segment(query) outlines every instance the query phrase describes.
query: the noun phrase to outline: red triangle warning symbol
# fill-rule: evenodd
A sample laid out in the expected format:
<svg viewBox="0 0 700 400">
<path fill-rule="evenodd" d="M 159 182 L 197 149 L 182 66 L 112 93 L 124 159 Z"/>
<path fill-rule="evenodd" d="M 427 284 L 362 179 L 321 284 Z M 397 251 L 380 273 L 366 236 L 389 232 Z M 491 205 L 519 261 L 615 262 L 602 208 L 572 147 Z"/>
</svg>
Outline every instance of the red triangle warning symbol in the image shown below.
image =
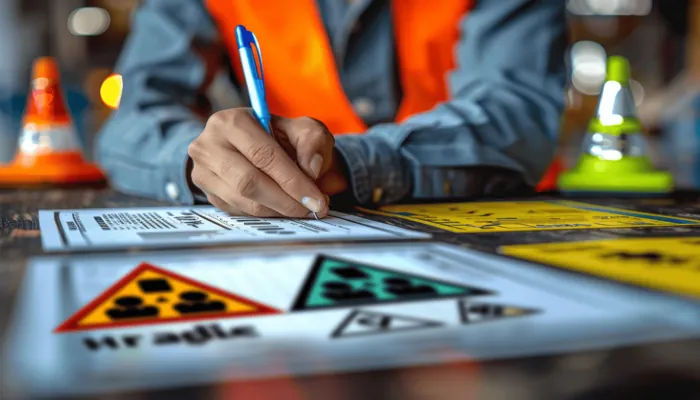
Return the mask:
<svg viewBox="0 0 700 400">
<path fill-rule="evenodd" d="M 281 311 L 245 298 L 241 297 L 149 264 L 142 263 L 54 330 L 55 333 L 88 330 L 113 328 L 129 326 L 177 322 L 194 320 L 277 314 Z"/>
</svg>

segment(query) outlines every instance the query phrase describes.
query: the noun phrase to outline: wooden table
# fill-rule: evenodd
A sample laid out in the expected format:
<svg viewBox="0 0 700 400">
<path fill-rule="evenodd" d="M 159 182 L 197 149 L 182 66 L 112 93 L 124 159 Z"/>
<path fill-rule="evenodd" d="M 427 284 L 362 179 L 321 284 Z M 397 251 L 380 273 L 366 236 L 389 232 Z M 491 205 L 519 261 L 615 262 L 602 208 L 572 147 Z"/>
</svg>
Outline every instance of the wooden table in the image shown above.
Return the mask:
<svg viewBox="0 0 700 400">
<path fill-rule="evenodd" d="M 640 398 L 644 395 L 662 394 L 664 398 L 685 399 L 700 398 L 700 339 L 600 351 L 490 362 L 478 365 L 478 373 L 474 373 L 474 365 L 461 364 L 354 373 L 298 379 L 294 383 L 294 392 L 305 395 L 291 398 L 336 398 L 340 386 L 345 392 L 345 398 L 394 398 L 399 399 L 496 397 L 501 398 L 558 398 L 575 399 Z M 151 206 L 164 205 L 154 201 L 126 196 L 107 189 L 78 189 L 62 190 L 0 190 L 0 335 L 4 335 L 28 258 L 42 253 L 38 225 L 37 210 L 44 209 Z M 648 235 L 686 235 L 700 232 L 694 228 L 674 228 L 584 230 L 505 233 L 454 236 L 436 231 L 436 239 L 491 252 L 499 244 L 551 242 L 597 238 L 632 237 Z M 685 194 L 672 199 L 660 199 L 638 202 L 610 199 L 590 200 L 603 204 L 665 214 L 680 215 L 691 218 L 700 218 L 700 202 L 695 195 Z M 206 386 L 186 389 L 153 391 L 145 394 L 147 398 L 190 398 L 220 394 L 220 387 Z M 238 389 L 249 388 L 277 395 L 290 393 L 289 380 L 269 380 L 232 385 Z M 384 219 L 387 223 L 416 228 L 415 224 L 399 220 Z M 115 394 L 115 398 L 132 398 L 135 394 Z"/>
</svg>

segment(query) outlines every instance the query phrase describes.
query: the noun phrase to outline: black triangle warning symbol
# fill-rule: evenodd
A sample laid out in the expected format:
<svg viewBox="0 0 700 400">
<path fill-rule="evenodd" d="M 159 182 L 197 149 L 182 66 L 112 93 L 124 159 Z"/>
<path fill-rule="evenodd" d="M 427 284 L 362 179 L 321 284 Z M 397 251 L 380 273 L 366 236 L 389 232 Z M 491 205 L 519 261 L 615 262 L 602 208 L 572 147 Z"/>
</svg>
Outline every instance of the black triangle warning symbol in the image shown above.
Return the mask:
<svg viewBox="0 0 700 400">
<path fill-rule="evenodd" d="M 508 318 L 520 317 L 535 314 L 540 312 L 540 310 L 501 304 L 481 302 L 474 301 L 470 299 L 463 299 L 458 302 L 461 319 L 463 324 L 470 324 Z"/>
<path fill-rule="evenodd" d="M 460 283 L 443 281 L 438 279 L 366 264 L 366 263 L 319 255 L 307 276 L 302 288 L 296 298 L 292 307 L 293 311 L 352 306 L 356 307 L 371 304 L 388 303 L 456 297 L 474 296 L 492 294 L 490 291 L 477 287 L 467 286 Z"/>
<path fill-rule="evenodd" d="M 413 330 L 438 327 L 442 326 L 442 323 L 433 321 L 397 315 L 359 310 L 353 310 L 341 323 L 334 331 L 331 336 L 333 338 L 350 337 L 370 335 L 393 332 Z"/>
</svg>

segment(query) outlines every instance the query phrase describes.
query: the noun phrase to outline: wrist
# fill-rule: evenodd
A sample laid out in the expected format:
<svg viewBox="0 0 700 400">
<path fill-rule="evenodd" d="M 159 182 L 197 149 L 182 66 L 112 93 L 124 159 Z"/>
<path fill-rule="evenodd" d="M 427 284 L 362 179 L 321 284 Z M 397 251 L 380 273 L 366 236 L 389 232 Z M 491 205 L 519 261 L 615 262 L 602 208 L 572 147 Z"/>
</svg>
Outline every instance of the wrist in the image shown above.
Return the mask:
<svg viewBox="0 0 700 400">
<path fill-rule="evenodd" d="M 334 209 L 341 209 L 350 208 L 357 203 L 351 186 L 352 178 L 349 166 L 346 159 L 338 149 L 334 147 L 333 154 L 333 163 L 329 172 L 335 182 L 331 185 L 325 185 L 328 186 L 332 186 L 334 190 L 331 191 L 330 196 L 330 201 Z"/>
<path fill-rule="evenodd" d="M 344 187 L 349 187 L 350 175 L 350 171 L 346 160 L 338 150 L 334 148 L 333 153 L 333 164 L 331 168 L 336 175 L 342 178 Z"/>
</svg>

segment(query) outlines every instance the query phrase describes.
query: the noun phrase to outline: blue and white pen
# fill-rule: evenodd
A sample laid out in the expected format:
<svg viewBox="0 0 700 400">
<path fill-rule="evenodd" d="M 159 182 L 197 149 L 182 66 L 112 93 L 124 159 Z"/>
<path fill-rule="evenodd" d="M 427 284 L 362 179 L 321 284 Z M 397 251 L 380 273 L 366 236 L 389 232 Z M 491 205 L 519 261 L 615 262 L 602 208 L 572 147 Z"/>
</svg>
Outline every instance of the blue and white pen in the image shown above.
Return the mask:
<svg viewBox="0 0 700 400">
<path fill-rule="evenodd" d="M 269 134 L 273 134 L 270 124 L 270 113 L 265 99 L 264 74 L 262 57 L 259 44 L 255 35 L 249 31 L 242 25 L 238 25 L 235 31 L 239 54 L 246 85 L 254 115 Z M 258 59 L 257 64 L 253 51 L 253 46 L 255 46 Z M 257 65 L 259 64 L 259 70 Z"/>
<path fill-rule="evenodd" d="M 238 25 L 235 30 L 235 34 L 237 42 L 240 59 L 251 106 L 255 117 L 265 130 L 274 137 L 274 133 L 271 126 L 271 116 L 266 101 L 265 95 L 263 61 L 260 47 L 257 39 L 253 32 L 249 31 L 242 25 Z M 258 62 L 257 64 L 252 46 L 255 46 Z M 313 212 L 314 219 L 318 219 L 317 214 Z M 257 65 L 259 64 L 259 70 Z"/>
</svg>

